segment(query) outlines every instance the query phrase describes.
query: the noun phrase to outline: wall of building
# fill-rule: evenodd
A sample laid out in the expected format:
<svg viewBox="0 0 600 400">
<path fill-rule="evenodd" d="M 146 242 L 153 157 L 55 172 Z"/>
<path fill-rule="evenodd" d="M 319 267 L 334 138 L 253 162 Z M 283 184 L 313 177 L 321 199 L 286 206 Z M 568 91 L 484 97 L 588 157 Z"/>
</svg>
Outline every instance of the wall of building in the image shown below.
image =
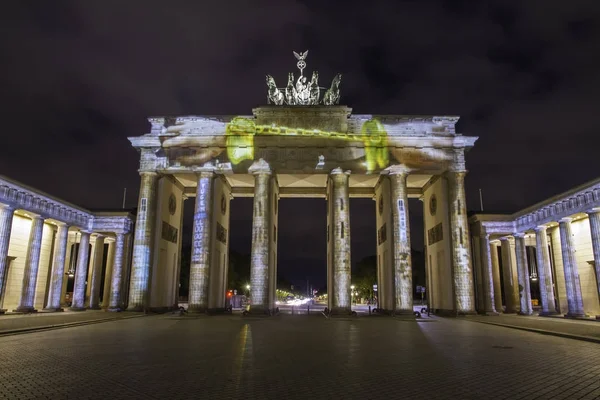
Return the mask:
<svg viewBox="0 0 600 400">
<path fill-rule="evenodd" d="M 230 190 L 228 186 L 221 177 L 214 179 L 213 190 L 213 210 L 211 240 L 211 260 L 210 267 L 209 300 L 208 305 L 209 309 L 220 309 L 225 307 L 227 286 L 229 235 L 230 195 Z"/>
<path fill-rule="evenodd" d="M 378 307 L 387 310 L 394 310 L 395 304 L 393 262 L 393 253 L 392 249 L 393 241 L 393 236 L 392 211 L 390 206 L 391 200 L 391 191 L 390 182 L 387 177 L 382 176 L 375 192 L 376 206 L 376 229 L 377 257 Z"/>
<path fill-rule="evenodd" d="M 180 249 L 180 237 L 179 232 L 182 228 L 181 226 L 182 200 L 183 192 L 181 188 L 173 182 L 171 177 L 163 177 L 159 179 L 157 189 L 157 207 L 154 252 L 152 258 L 152 266 L 150 282 L 150 301 L 149 303 L 151 308 L 161 308 L 174 306 L 173 300 L 179 278 L 175 276 L 177 271 L 177 265 Z M 175 243 L 164 238 L 169 236 L 168 233 L 163 231 L 163 222 L 178 230 L 175 236 Z M 169 200 L 172 194 L 175 199 L 175 211 L 172 215 L 169 210 Z"/>
<path fill-rule="evenodd" d="M 429 292 L 430 306 L 433 311 L 437 310 L 450 311 L 455 309 L 454 300 L 451 265 L 451 241 L 449 225 L 448 189 L 446 180 L 442 179 L 437 179 L 424 191 L 424 222 L 426 237 L 426 242 L 427 254 L 430 276 L 430 282 Z M 437 224 L 441 224 L 442 239 L 434 243 L 430 244 L 429 237 L 429 230 L 439 225 Z M 435 195 L 437 205 L 435 215 L 431 214 L 430 210 L 431 198 Z"/>
<path fill-rule="evenodd" d="M 8 257 L 15 257 L 10 264 L 7 277 L 6 288 L 2 308 L 12 311 L 18 306 L 21 294 L 25 264 L 32 222 L 32 220 L 18 215 L 14 215 L 9 247 L 8 252 Z M 36 293 L 34 301 L 35 307 L 39 309 L 43 309 L 45 296 L 47 290 L 47 279 L 51 265 L 52 240 L 54 233 L 54 227 L 49 224 L 44 224 L 38 271 L 38 277 L 36 285 Z"/>
</svg>

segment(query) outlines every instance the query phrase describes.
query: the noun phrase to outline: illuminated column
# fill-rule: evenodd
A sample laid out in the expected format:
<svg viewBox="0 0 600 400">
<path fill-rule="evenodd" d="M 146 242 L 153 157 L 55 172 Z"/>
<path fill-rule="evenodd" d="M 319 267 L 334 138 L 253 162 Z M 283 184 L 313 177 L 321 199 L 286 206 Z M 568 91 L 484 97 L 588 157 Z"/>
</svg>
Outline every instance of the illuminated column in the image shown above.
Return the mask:
<svg viewBox="0 0 600 400">
<path fill-rule="evenodd" d="M 484 305 L 486 314 L 495 314 L 497 313 L 495 305 L 493 268 L 491 252 L 491 246 L 489 242 L 489 234 L 482 234 L 480 237 L 481 257 L 482 263 L 482 270 L 484 286 Z"/>
<path fill-rule="evenodd" d="M 138 211 L 136 219 L 135 235 L 133 247 L 133 255 L 129 294 L 128 311 L 143 311 L 148 304 L 149 282 L 154 240 L 156 208 L 156 191 L 158 176 L 156 172 L 146 171 L 140 172 L 141 178 Z"/>
<path fill-rule="evenodd" d="M 403 166 L 398 164 L 388 168 L 391 187 L 391 202 L 393 245 L 395 305 L 395 313 L 413 315 L 413 298 L 411 254 L 409 221 L 408 198 L 406 181 L 410 170 Z"/>
<path fill-rule="evenodd" d="M 94 249 L 93 262 L 91 284 L 90 296 L 89 303 L 89 309 L 100 309 L 100 302 L 99 298 L 101 281 L 102 267 L 103 258 L 104 250 L 104 243 L 105 235 L 97 235 L 96 237 Z"/>
<path fill-rule="evenodd" d="M 122 306 L 121 301 L 121 297 L 123 285 L 124 260 L 125 240 L 125 234 L 121 233 L 116 233 L 116 240 L 114 244 L 114 252 L 112 276 L 110 287 L 108 305 L 108 311 L 120 311 Z M 104 285 L 108 285 L 107 281 Z"/>
<path fill-rule="evenodd" d="M 252 240 L 251 259 L 251 301 L 250 312 L 258 314 L 266 314 L 270 312 L 269 307 L 269 257 L 270 239 L 269 235 L 270 227 L 271 211 L 269 206 L 271 195 L 270 186 L 271 170 L 267 162 L 262 159 L 252 164 L 248 171 L 255 176 L 253 210 Z"/>
<path fill-rule="evenodd" d="M 502 302 L 500 272 L 498 252 L 497 240 L 490 242 L 490 252 L 492 267 L 492 274 L 494 290 L 494 298 L 495 308 L 497 312 L 503 312 L 504 310 Z"/>
<path fill-rule="evenodd" d="M 39 216 L 33 216 L 32 221 L 28 246 L 25 262 L 25 266 L 20 299 L 16 312 L 31 312 L 35 311 L 34 306 L 34 301 L 37 278 L 39 265 L 44 223 L 44 219 Z"/>
<path fill-rule="evenodd" d="M 191 259 L 189 285 L 189 301 L 188 312 L 206 312 L 208 307 L 209 275 L 210 270 L 211 248 L 212 216 L 214 173 L 212 170 L 199 172 L 197 187 L 193 228 L 192 254 Z"/>
<path fill-rule="evenodd" d="M 571 226 L 571 218 L 562 218 L 559 222 L 560 239 L 566 290 L 568 306 L 567 317 L 578 317 L 585 316 L 580 285 L 579 274 L 574 252 L 573 236 Z"/>
<path fill-rule="evenodd" d="M 464 185 L 464 178 L 467 171 L 450 171 L 447 173 L 448 183 L 451 239 L 451 244 L 453 271 L 453 282 L 455 298 L 455 309 L 458 314 L 475 314 L 475 309 L 474 288 L 467 215 Z"/>
<path fill-rule="evenodd" d="M 49 289 L 47 303 L 43 311 L 64 311 L 61 307 L 61 297 L 65 265 L 65 261 L 68 232 L 68 226 L 62 222 L 58 227 L 55 239 L 53 254 L 52 269 Z"/>
<path fill-rule="evenodd" d="M 341 168 L 337 168 L 331 171 L 330 178 L 330 183 L 332 186 L 330 201 L 334 202 L 331 208 L 332 212 L 332 253 L 333 263 L 332 267 L 333 289 L 333 293 L 329 294 L 330 298 L 330 312 L 333 314 L 349 314 L 351 310 L 351 253 L 350 230 L 349 195 L 349 171 L 344 172 Z"/>
<path fill-rule="evenodd" d="M 598 289 L 598 296 L 600 299 L 600 208 L 597 208 L 587 212 L 589 218 L 591 237 L 593 251 L 595 271 L 596 273 L 596 278 Z M 600 315 L 595 318 L 600 319 Z"/>
<path fill-rule="evenodd" d="M 124 237 L 124 251 L 123 270 L 121 287 L 120 304 L 120 308 L 123 310 L 127 308 L 128 304 L 130 283 L 130 279 L 132 263 L 133 237 L 133 233 L 127 233 Z"/>
<path fill-rule="evenodd" d="M 501 243 L 502 267 L 506 307 L 505 312 L 508 313 L 516 313 L 517 300 L 516 296 L 518 292 L 515 286 L 516 284 L 513 279 L 512 266 L 512 254 L 510 241 L 508 237 L 503 237 L 500 239 Z"/>
<path fill-rule="evenodd" d="M 111 288 L 112 274 L 114 266 L 115 250 L 115 241 L 109 241 L 106 261 L 106 266 L 104 278 L 104 283 L 102 299 L 101 304 L 104 309 L 108 308 Z"/>
<path fill-rule="evenodd" d="M 70 309 L 74 311 L 85 311 L 85 305 L 86 283 L 88 272 L 89 246 L 90 236 L 90 231 L 80 231 L 80 241 L 78 251 L 76 268 L 75 273 L 74 285 L 72 303 Z"/>
<path fill-rule="evenodd" d="M 8 263 L 7 259 L 14 212 L 14 208 L 9 206 L 0 204 L 0 299 L 2 299 L 4 294 L 3 291 L 5 287 L 5 281 L 7 278 L 7 269 Z M 5 312 L 6 310 L 0 309 L 0 314 Z"/>
<path fill-rule="evenodd" d="M 547 236 L 547 226 L 539 226 L 535 228 L 536 236 L 536 256 L 538 263 L 539 284 L 542 307 L 541 315 L 556 314 L 555 298 L 553 288 L 553 281 L 552 277 L 550 259 Z"/>
<path fill-rule="evenodd" d="M 515 242 L 515 250 L 519 285 L 523 288 L 520 298 L 520 310 L 519 314 L 524 315 L 531 315 L 533 312 L 532 308 L 529 275 L 526 252 L 525 237 L 525 233 L 514 233 Z"/>
</svg>

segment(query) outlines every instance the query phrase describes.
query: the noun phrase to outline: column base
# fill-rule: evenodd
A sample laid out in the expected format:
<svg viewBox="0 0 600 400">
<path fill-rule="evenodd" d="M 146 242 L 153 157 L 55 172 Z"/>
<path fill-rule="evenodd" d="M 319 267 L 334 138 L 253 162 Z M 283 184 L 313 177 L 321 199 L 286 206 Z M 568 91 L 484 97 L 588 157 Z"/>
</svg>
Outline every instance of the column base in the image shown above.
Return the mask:
<svg viewBox="0 0 600 400">
<path fill-rule="evenodd" d="M 124 311 L 119 307 L 108 307 L 106 310 L 106 311 L 111 312 L 119 312 Z"/>
<path fill-rule="evenodd" d="M 348 316 L 353 315 L 353 310 L 352 312 L 351 307 L 333 307 L 329 312 L 330 317 L 331 316 Z"/>
<path fill-rule="evenodd" d="M 564 315 L 564 318 L 573 319 L 585 318 L 589 318 L 589 315 L 588 315 L 584 313 L 568 313 Z"/>
<path fill-rule="evenodd" d="M 248 311 L 243 315 L 260 316 L 269 316 L 274 315 L 273 310 L 269 309 L 268 307 L 260 306 L 253 306 L 251 305 Z"/>
<path fill-rule="evenodd" d="M 190 306 L 189 308 L 188 306 L 187 312 L 191 314 L 203 314 L 207 313 L 208 309 L 207 307 L 203 306 Z"/>
<path fill-rule="evenodd" d="M 37 313 L 38 310 L 33 307 L 17 307 L 17 308 L 13 310 L 13 312 L 18 313 Z"/>
<path fill-rule="evenodd" d="M 412 319 L 416 318 L 415 312 L 411 310 L 394 310 L 393 315 L 396 317 L 400 317 L 404 319 Z"/>
<path fill-rule="evenodd" d="M 91 306 L 87 308 L 90 310 L 101 310 L 101 307 L 99 306 Z"/>
<path fill-rule="evenodd" d="M 385 315 L 389 316 L 394 315 L 394 310 L 390 310 L 381 308 L 374 308 L 372 311 L 373 314 L 378 315 Z"/>
<path fill-rule="evenodd" d="M 533 315 L 533 311 L 529 312 L 518 312 L 518 315 L 526 316 L 530 316 Z"/>
<path fill-rule="evenodd" d="M 84 307 L 70 307 L 69 310 L 72 311 L 85 311 L 88 310 Z"/>
<path fill-rule="evenodd" d="M 0 309 L 0 315 L 5 314 L 7 310 L 8 309 Z"/>
<path fill-rule="evenodd" d="M 63 308 L 59 307 L 47 307 L 40 311 L 43 312 L 47 313 L 54 312 L 63 312 L 64 310 Z"/>
<path fill-rule="evenodd" d="M 136 306 L 129 306 L 126 310 L 126 311 L 135 312 L 143 312 L 145 311 L 145 307 L 140 305 Z"/>
<path fill-rule="evenodd" d="M 499 316 L 499 313 L 495 311 L 485 311 L 480 315 L 487 316 Z"/>
<path fill-rule="evenodd" d="M 561 314 L 555 311 L 551 311 L 543 312 L 545 311 L 540 311 L 538 315 L 541 316 L 556 316 Z"/>
</svg>

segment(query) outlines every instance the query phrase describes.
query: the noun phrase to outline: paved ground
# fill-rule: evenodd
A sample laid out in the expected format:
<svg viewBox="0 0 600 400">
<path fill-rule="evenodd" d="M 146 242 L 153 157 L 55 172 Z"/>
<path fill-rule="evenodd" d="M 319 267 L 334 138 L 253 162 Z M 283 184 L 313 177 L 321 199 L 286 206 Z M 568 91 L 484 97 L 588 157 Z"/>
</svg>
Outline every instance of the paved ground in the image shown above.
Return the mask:
<svg viewBox="0 0 600 400">
<path fill-rule="evenodd" d="M 114 313 L 101 310 L 89 310 L 82 312 L 67 311 L 61 312 L 46 313 L 42 312 L 27 314 L 14 314 L 0 315 L 0 335 L 16 331 L 34 329 L 42 327 L 57 327 L 67 324 L 86 323 L 84 322 L 125 318 L 129 318 L 143 315 L 140 313 Z"/>
<path fill-rule="evenodd" d="M 118 399 L 332 399 L 452 399 L 600 399 L 600 345 L 591 343 L 470 322 L 463 319 L 430 319 L 426 322 L 404 321 L 387 317 L 360 317 L 353 319 L 326 319 L 321 316 L 284 315 L 267 319 L 245 318 L 238 315 L 217 317 L 177 317 L 173 315 L 159 315 L 0 338 L 0 398 L 21 399 L 37 398 Z"/>
<path fill-rule="evenodd" d="M 600 321 L 593 320 L 587 321 L 562 318 L 553 318 L 534 316 L 521 316 L 514 314 L 503 314 L 496 316 L 473 316 L 468 319 L 484 322 L 499 324 L 504 324 L 512 326 L 539 330 L 577 336 L 588 337 L 593 338 L 600 341 Z"/>
</svg>

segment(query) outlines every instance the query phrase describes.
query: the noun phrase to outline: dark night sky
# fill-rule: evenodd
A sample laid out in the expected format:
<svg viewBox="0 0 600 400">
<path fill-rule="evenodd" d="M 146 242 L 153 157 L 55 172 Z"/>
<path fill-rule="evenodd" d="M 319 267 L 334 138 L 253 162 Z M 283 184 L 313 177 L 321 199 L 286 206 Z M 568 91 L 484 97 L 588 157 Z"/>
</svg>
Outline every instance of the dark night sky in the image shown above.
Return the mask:
<svg viewBox="0 0 600 400">
<path fill-rule="evenodd" d="M 69 201 L 91 208 L 119 208 L 124 187 L 128 187 L 128 206 L 135 206 L 139 183 L 137 154 L 125 137 L 148 132 L 147 116 L 194 114 L 250 114 L 251 108 L 266 103 L 264 76 L 267 72 L 283 82 L 296 65 L 291 51 L 309 50 L 307 71 L 318 70 L 323 81 L 328 83 L 336 72 L 342 72 L 342 102 L 358 113 L 421 114 L 460 114 L 459 132 L 481 137 L 467 157 L 467 192 L 469 209 L 478 210 L 478 187 L 483 190 L 486 210 L 515 211 L 598 176 L 600 90 L 600 1 L 448 1 L 340 2 L 274 1 L 164 2 L 23 2 L 3 2 L 0 73 L 2 128 L 0 173 Z M 288 225 L 280 227 L 280 267 L 294 279 L 303 279 L 301 267 L 308 265 L 324 280 L 324 251 L 325 202 L 316 200 L 282 200 L 281 217 Z M 358 199 L 352 203 L 353 260 L 375 252 L 374 202 Z M 234 200 L 231 245 L 240 252 L 249 252 L 251 203 L 246 199 Z"/>
</svg>

